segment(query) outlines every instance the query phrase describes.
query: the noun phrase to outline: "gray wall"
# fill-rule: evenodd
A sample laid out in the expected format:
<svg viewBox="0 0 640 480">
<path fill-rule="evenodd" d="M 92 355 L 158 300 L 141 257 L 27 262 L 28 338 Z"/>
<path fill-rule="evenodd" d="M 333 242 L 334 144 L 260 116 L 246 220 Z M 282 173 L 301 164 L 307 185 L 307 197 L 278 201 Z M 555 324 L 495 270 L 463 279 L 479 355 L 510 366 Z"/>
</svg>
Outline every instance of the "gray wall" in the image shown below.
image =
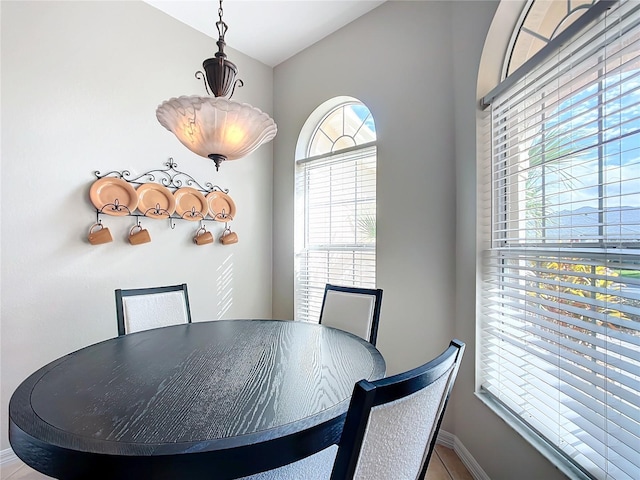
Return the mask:
<svg viewBox="0 0 640 480">
<path fill-rule="evenodd" d="M 453 70 L 454 96 L 452 100 L 455 114 L 456 150 L 456 323 L 455 327 L 456 335 L 466 341 L 469 348 L 458 378 L 456 395 L 452 399 L 453 407 L 454 433 L 492 479 L 545 479 L 566 478 L 558 470 L 473 395 L 476 369 L 476 280 L 477 264 L 476 225 L 483 213 L 477 211 L 477 165 L 484 159 L 480 156 L 487 152 L 484 127 L 488 113 L 478 109 L 479 99 L 499 82 L 503 59 L 513 28 L 522 8 L 523 2 L 513 0 L 497 4 L 492 2 L 452 2 L 453 21 L 451 30 L 459 33 L 454 38 L 452 56 L 454 64 Z M 493 18 L 488 14 L 495 11 Z"/>
<path fill-rule="evenodd" d="M 204 86 L 193 77 L 205 58 L 217 51 L 215 41 L 182 24 L 143 2 L 1 2 L 2 119 L 1 332 L 1 449 L 8 448 L 6 420 L 10 394 L 33 371 L 63 354 L 116 335 L 114 289 L 188 282 L 194 321 L 221 318 L 271 318 L 272 143 L 264 146 L 246 159 L 225 163 L 217 174 L 212 163 L 191 153 L 155 119 L 155 108 L 164 100 L 179 95 L 204 94 Z M 165 220 L 142 220 L 152 237 L 150 245 L 130 246 L 125 239 L 133 218 L 102 217 L 114 236 L 113 243 L 92 247 L 85 238 L 96 216 L 88 195 L 94 171 L 129 170 L 136 174 L 161 167 L 172 156 L 181 170 L 228 189 L 238 208 L 233 226 L 241 241 L 232 247 L 218 244 L 198 247 L 191 240 L 198 223 L 178 221 L 174 231 Z M 234 97 L 272 113 L 272 69 L 230 49 L 228 55 L 238 66 L 245 85 Z M 217 236 L 223 228 L 223 223 L 210 227 Z"/>
<path fill-rule="evenodd" d="M 384 290 L 378 346 L 387 359 L 388 372 L 393 373 L 415 365 L 444 348 L 454 333 L 455 241 L 455 174 L 453 114 L 449 101 L 453 97 L 450 18 L 450 5 L 442 2 L 388 2 L 274 69 L 274 111 L 279 123 L 279 131 L 274 150 L 274 280 L 274 316 L 287 318 L 293 316 L 293 233 L 294 155 L 297 138 L 306 119 L 315 108 L 326 100 L 339 95 L 354 96 L 368 106 L 375 120 L 378 138 L 377 229 L 377 285 Z M 390 25 L 397 25 L 400 31 L 390 41 Z M 438 94 L 426 94 L 431 88 Z"/>
<path fill-rule="evenodd" d="M 416 366 L 440 352 L 454 335 L 466 342 L 468 347 L 443 429 L 454 434 L 492 479 L 552 479 L 564 476 L 475 397 L 476 163 L 478 142 L 483 140 L 476 133 L 478 100 L 488 85 L 498 81 L 500 64 L 514 19 L 497 21 L 492 30 L 498 29 L 499 41 L 483 49 L 498 3 L 491 1 L 390 1 L 275 68 L 274 110 L 280 129 L 274 149 L 274 218 L 273 310 L 276 317 L 293 316 L 293 216 L 294 152 L 300 129 L 311 112 L 327 99 L 340 95 L 355 96 L 369 107 L 375 119 L 378 133 L 378 221 L 377 272 L 378 286 L 384 290 L 378 345 L 387 360 L 389 375 Z M 477 78 L 482 56 L 491 57 L 488 80 Z"/>
</svg>

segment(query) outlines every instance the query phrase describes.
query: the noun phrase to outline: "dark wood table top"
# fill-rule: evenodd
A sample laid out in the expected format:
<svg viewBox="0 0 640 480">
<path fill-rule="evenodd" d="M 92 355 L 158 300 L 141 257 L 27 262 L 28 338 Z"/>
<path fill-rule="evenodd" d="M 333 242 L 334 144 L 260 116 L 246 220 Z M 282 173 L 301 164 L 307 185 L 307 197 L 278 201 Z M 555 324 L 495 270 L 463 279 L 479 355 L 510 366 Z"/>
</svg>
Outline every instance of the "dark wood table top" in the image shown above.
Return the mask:
<svg viewBox="0 0 640 480">
<path fill-rule="evenodd" d="M 354 335 L 324 326 L 300 322 L 269 320 L 220 320 L 167 327 L 117 337 L 82 349 L 54 361 L 32 374 L 14 392 L 9 405 L 9 436 L 14 452 L 26 463 L 43 473 L 58 478 L 136 478 L 161 479 L 236 478 L 290 463 L 338 442 L 354 384 L 362 378 L 373 380 L 385 376 L 385 362 L 374 346 Z"/>
</svg>

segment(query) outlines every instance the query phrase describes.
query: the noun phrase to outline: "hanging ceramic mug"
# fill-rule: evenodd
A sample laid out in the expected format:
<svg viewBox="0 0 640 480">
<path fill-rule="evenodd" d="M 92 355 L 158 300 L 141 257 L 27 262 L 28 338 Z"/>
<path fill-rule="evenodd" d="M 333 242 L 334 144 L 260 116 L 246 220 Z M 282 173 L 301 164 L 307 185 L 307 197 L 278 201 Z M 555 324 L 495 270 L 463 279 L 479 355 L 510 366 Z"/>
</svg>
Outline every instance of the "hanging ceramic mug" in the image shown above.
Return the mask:
<svg viewBox="0 0 640 480">
<path fill-rule="evenodd" d="M 238 237 L 236 233 L 231 231 L 229 227 L 227 227 L 220 238 L 220 242 L 225 245 L 227 245 L 234 244 L 238 242 Z"/>
<path fill-rule="evenodd" d="M 199 228 L 194 237 L 193 240 L 197 245 L 202 245 L 209 244 L 214 242 L 214 238 L 212 233 L 208 231 L 203 227 Z"/>
<path fill-rule="evenodd" d="M 88 236 L 88 240 L 90 244 L 95 245 L 111 242 L 113 239 L 110 232 L 108 228 L 103 226 L 100 222 L 93 224 L 90 228 Z"/>
<path fill-rule="evenodd" d="M 150 235 L 148 230 L 142 228 L 142 226 L 138 223 L 131 228 L 129 234 L 128 241 L 133 245 L 137 245 L 147 243 L 151 241 Z"/>
</svg>

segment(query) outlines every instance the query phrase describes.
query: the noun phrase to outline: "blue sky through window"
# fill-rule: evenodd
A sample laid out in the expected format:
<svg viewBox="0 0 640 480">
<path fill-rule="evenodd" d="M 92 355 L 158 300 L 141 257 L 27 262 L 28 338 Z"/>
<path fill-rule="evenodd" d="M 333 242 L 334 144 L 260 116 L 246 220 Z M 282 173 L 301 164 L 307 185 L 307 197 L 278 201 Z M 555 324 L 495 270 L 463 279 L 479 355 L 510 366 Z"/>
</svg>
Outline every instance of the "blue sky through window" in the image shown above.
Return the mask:
<svg viewBox="0 0 640 480">
<path fill-rule="evenodd" d="M 530 232 L 534 237 L 564 241 L 595 241 L 602 238 L 607 241 L 640 242 L 640 71 L 632 70 L 607 77 L 567 96 L 543 123 L 529 150 L 530 169 L 527 180 L 528 197 L 527 212 L 529 226 L 538 226 Z"/>
<path fill-rule="evenodd" d="M 351 107 L 352 111 L 363 121 L 365 122 L 365 126 L 374 133 L 376 131 L 375 126 L 374 120 L 370 113 L 369 109 L 365 106 L 361 104 L 352 104 Z"/>
</svg>

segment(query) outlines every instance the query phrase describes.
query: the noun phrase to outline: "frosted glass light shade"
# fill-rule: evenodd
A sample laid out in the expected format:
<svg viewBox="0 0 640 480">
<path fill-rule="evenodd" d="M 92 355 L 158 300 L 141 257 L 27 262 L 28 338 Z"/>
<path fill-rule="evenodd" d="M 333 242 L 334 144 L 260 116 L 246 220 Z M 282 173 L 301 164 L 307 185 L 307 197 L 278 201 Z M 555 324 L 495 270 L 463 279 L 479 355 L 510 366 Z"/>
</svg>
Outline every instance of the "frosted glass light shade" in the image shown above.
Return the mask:
<svg viewBox="0 0 640 480">
<path fill-rule="evenodd" d="M 219 97 L 181 96 L 164 102 L 156 109 L 156 117 L 163 126 L 176 135 L 180 142 L 193 152 L 201 156 L 213 159 L 218 167 L 221 160 L 234 160 L 247 155 L 274 138 L 277 132 L 277 127 L 273 119 L 267 114 L 249 104 L 241 103 Z"/>
</svg>

